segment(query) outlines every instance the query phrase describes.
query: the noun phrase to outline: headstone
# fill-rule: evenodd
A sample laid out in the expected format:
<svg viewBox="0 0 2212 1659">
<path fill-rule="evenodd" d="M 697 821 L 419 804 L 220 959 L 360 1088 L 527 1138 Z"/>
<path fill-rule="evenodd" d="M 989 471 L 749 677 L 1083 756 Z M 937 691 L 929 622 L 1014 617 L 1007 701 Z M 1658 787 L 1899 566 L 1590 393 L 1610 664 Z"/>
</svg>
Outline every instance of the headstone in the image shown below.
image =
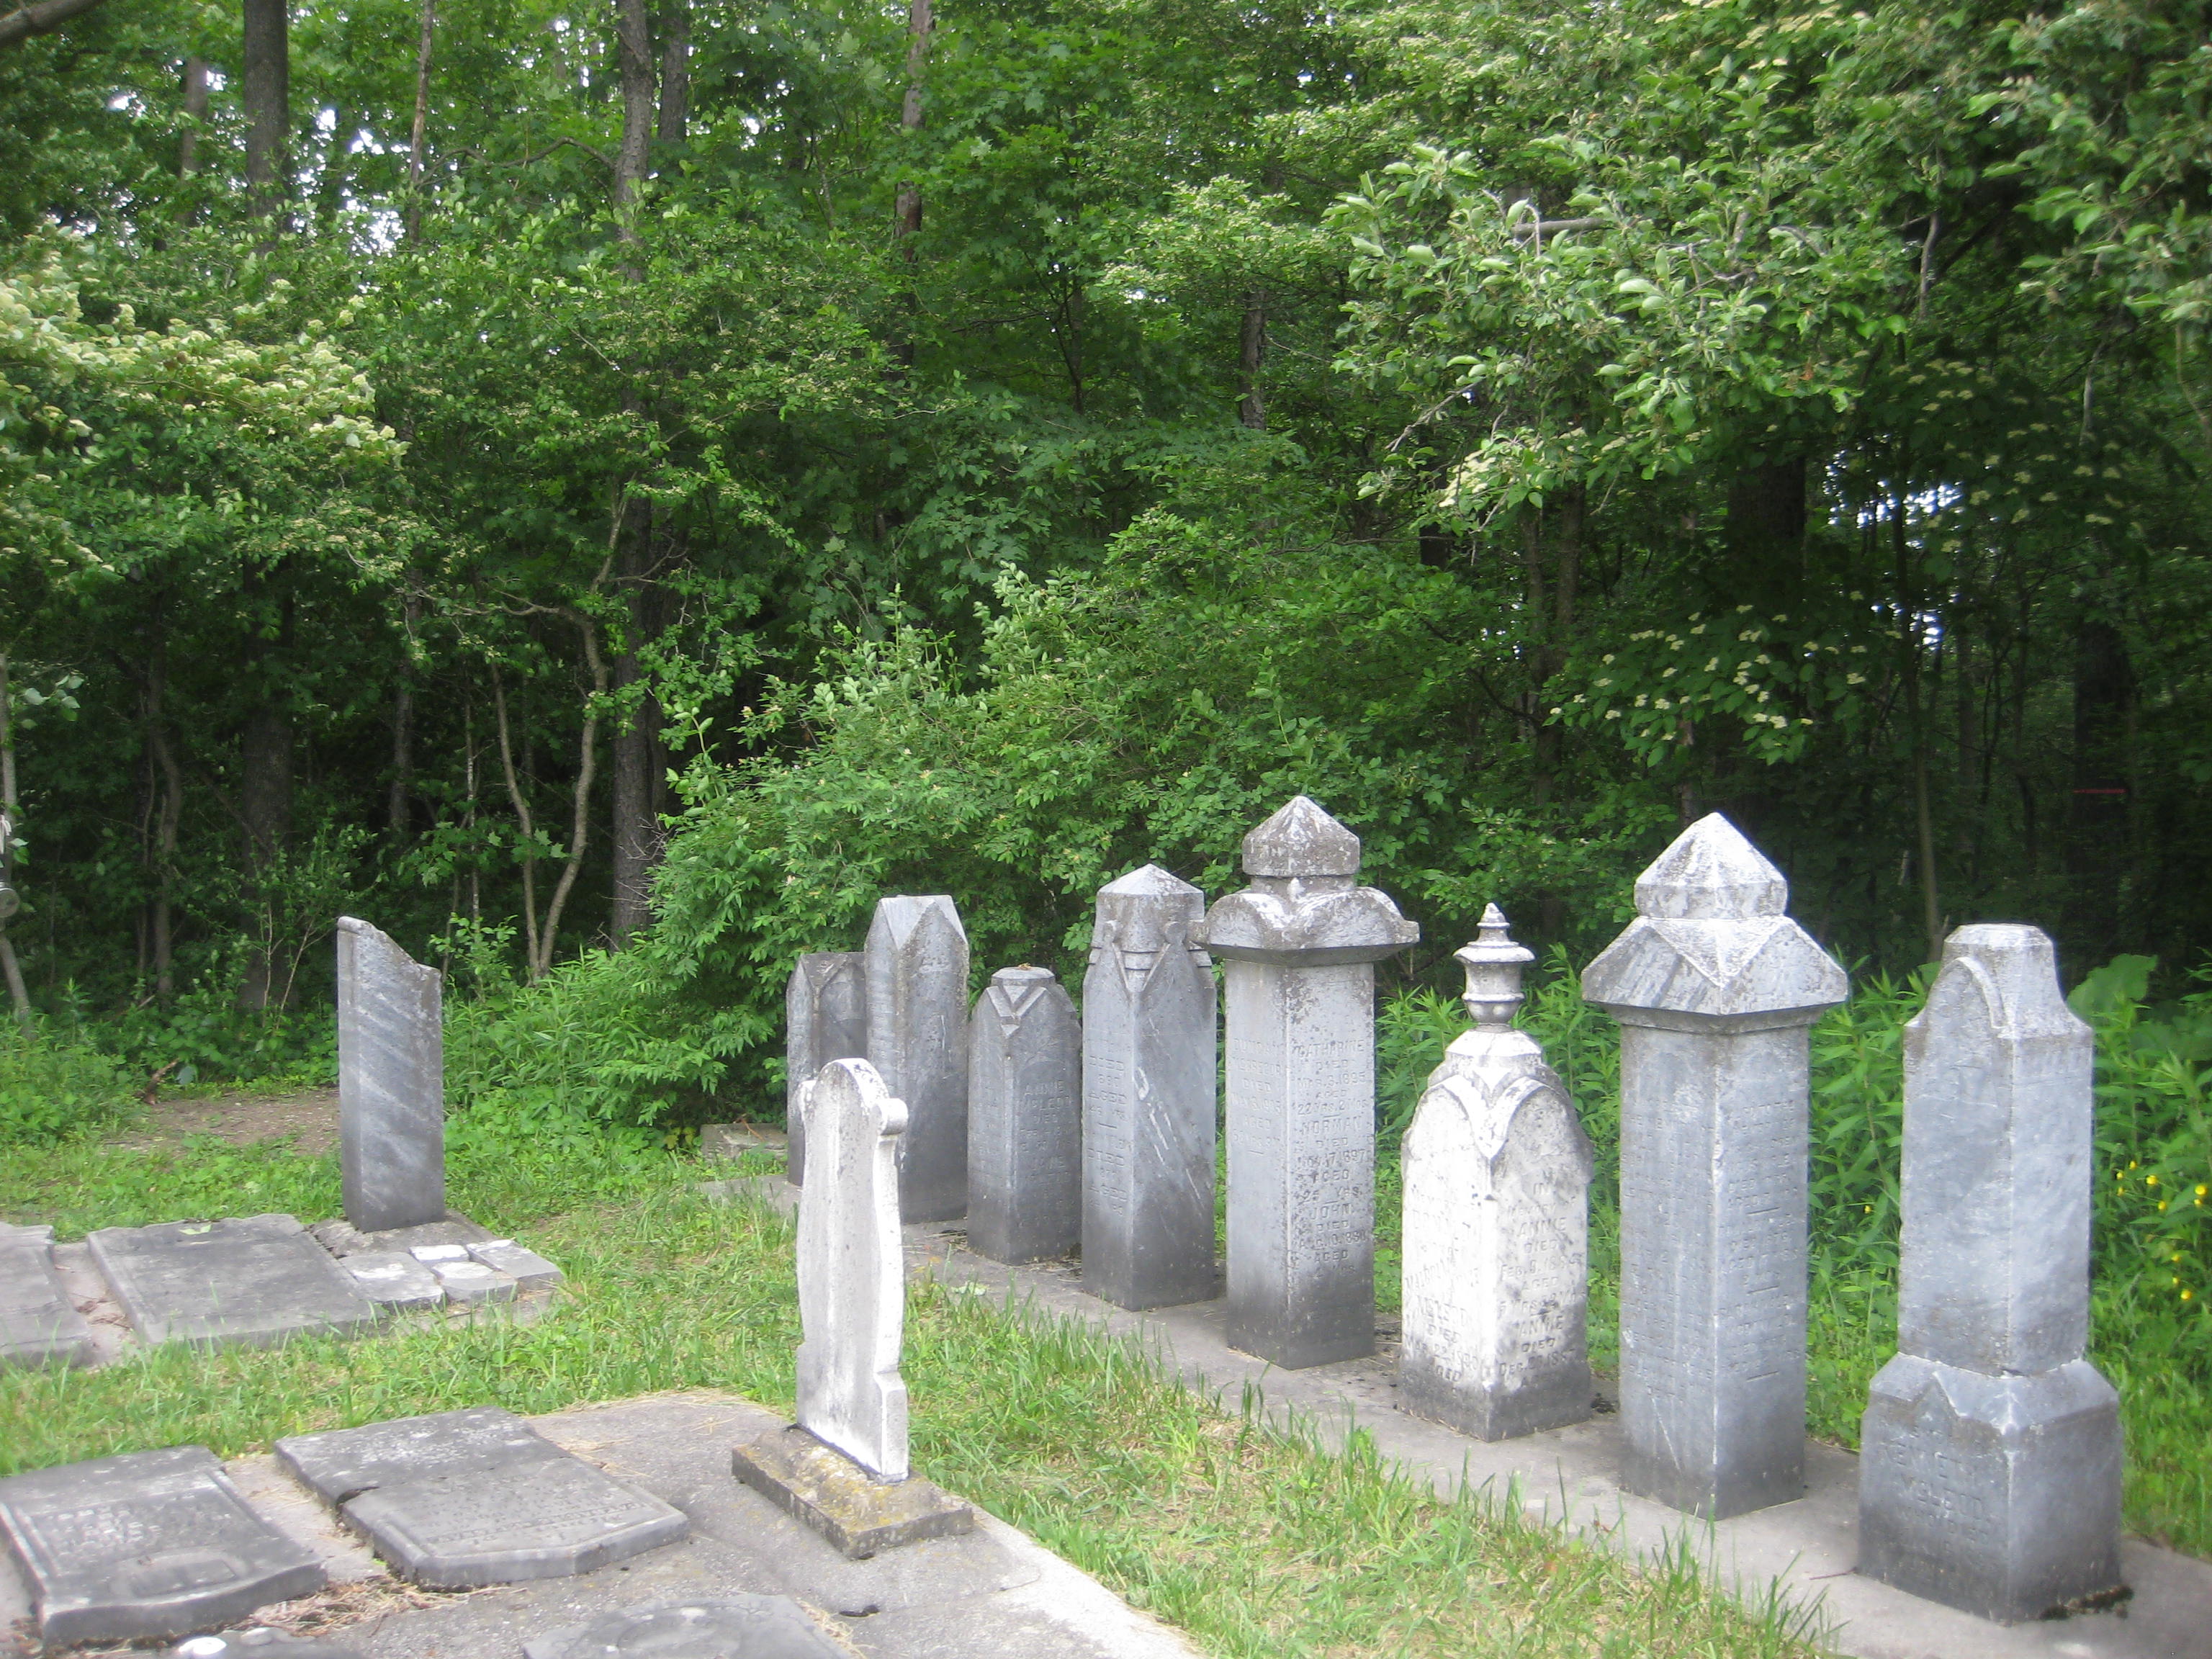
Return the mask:
<svg viewBox="0 0 2212 1659">
<path fill-rule="evenodd" d="M 52 1227 L 16 1227 L 0 1224 L 0 1367 L 46 1365 L 82 1366 L 92 1364 L 95 1352 L 89 1326 L 60 1283 L 52 1263 Z"/>
<path fill-rule="evenodd" d="M 975 1006 L 970 1024 L 968 1247 L 986 1257 L 1010 1264 L 1067 1256 L 1080 1244 L 1081 1031 L 1073 1005 L 1048 969 L 1022 966 L 1000 969 Z"/>
<path fill-rule="evenodd" d="M 1229 964 L 1229 1346 L 1291 1370 L 1375 1352 L 1375 965 L 1422 936 L 1382 892 L 1358 885 L 1359 838 L 1301 794 L 1244 838 L 1244 870 L 1253 884 L 1218 902 L 1206 915 L 1204 945 Z"/>
<path fill-rule="evenodd" d="M 326 1583 L 324 1568 L 309 1548 L 273 1528 L 248 1506 L 212 1454 L 203 1447 L 178 1447 L 100 1459 L 0 1479 L 0 1522 L 31 1591 L 40 1636 L 50 1649 L 78 1643 L 115 1643 L 174 1637 L 241 1619 L 260 1607 L 315 1593 Z"/>
<path fill-rule="evenodd" d="M 1209 957 L 1191 940 L 1205 918 L 1204 894 L 1158 866 L 1149 865 L 1105 886 L 1097 896 L 1093 938 L 1084 988 L 1082 1277 L 1087 1291 L 1121 1307 L 1139 1310 L 1206 1300 L 1217 1294 L 1215 1260 L 1217 992 Z"/>
<path fill-rule="evenodd" d="M 2093 1139 L 2093 1035 L 2062 998 L 2051 940 L 2033 927 L 1983 924 L 1954 931 L 1923 1012 L 1905 1027 L 1903 1206 L 1898 1353 L 1873 1380 L 1861 1438 L 1859 1571 L 1914 1594 L 2002 1622 L 2025 1620 L 2118 1589 L 2122 1452 L 2117 1393 L 2083 1355 L 2087 1331 Z"/>
<path fill-rule="evenodd" d="M 1467 969 L 1465 1000 L 1476 1025 L 1453 1041 L 1429 1081 L 1401 1147 L 1403 1185 L 1401 1400 L 1407 1409 L 1489 1442 L 1582 1421 L 1592 1414 L 1593 1390 L 1586 1350 L 1587 1196 L 1593 1156 L 1565 1088 L 1532 1037 L 1510 1025 L 1529 951 L 1511 941 L 1496 905 L 1487 908 L 1475 942 L 1455 953 Z"/>
<path fill-rule="evenodd" d="M 400 1252 L 361 1252 L 340 1259 L 361 1291 L 384 1310 L 396 1312 L 426 1310 L 442 1305 L 446 1297 L 435 1273 L 410 1254 Z"/>
<path fill-rule="evenodd" d="M 173 1341 L 270 1346 L 301 1334 L 349 1334 L 374 1325 L 380 1310 L 345 1269 L 290 1216 L 274 1214 L 214 1221 L 189 1221 L 95 1231 L 87 1238 L 91 1255 L 137 1335 L 149 1345 Z"/>
<path fill-rule="evenodd" d="M 803 1182 L 805 1155 L 802 1090 L 830 1060 L 866 1056 L 869 1043 L 867 953 L 864 952 L 817 952 L 800 955 L 787 988 L 787 1181 L 794 1185 Z"/>
<path fill-rule="evenodd" d="M 497 1407 L 483 1407 L 386 1421 L 356 1427 L 285 1437 L 275 1443 L 276 1457 L 289 1473 L 334 1507 L 375 1488 L 434 1475 L 484 1471 L 550 1462 L 570 1455 L 514 1413 Z"/>
<path fill-rule="evenodd" d="M 441 976 L 436 969 L 416 963 L 389 937 L 364 921 L 343 916 L 337 923 L 340 1142 L 343 1209 L 348 1222 L 364 1233 L 444 1220 L 444 1124 Z"/>
<path fill-rule="evenodd" d="M 866 942 L 867 1058 L 891 1096 L 904 1103 L 906 1122 L 897 1156 L 900 1213 L 907 1223 L 957 1219 L 967 1208 L 967 1040 L 969 951 L 967 939 L 951 897 L 888 896 L 878 902 Z M 802 1101 L 802 1124 L 812 1109 Z"/>
<path fill-rule="evenodd" d="M 1620 1416 L 1626 1446 L 1622 1485 L 1628 1491 L 1715 1520 L 1794 1499 L 1803 1491 L 1808 1216 L 1808 1027 L 1847 994 L 1844 972 L 1785 912 L 1785 879 L 1723 817 L 1713 813 L 1686 830 L 1637 880 L 1638 918 L 1583 973 L 1583 994 L 1620 1022 Z"/>
<path fill-rule="evenodd" d="M 600 1614 L 586 1623 L 550 1632 L 525 1644 L 525 1659 L 624 1659 L 628 1656 L 645 1656 L 651 1659 L 846 1659 L 850 1650 L 825 1634 L 795 1600 L 782 1595 L 734 1595 L 714 1600 L 662 1604 Z"/>
</svg>

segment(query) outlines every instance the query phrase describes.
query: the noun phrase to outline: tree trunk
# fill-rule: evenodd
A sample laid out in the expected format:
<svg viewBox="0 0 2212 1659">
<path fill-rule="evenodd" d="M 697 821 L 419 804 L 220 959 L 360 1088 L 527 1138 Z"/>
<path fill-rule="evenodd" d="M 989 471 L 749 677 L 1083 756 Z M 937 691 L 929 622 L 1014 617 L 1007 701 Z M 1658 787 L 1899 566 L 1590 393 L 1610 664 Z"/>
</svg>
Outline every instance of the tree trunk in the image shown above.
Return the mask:
<svg viewBox="0 0 2212 1659">
<path fill-rule="evenodd" d="M 21 816 L 17 792 L 15 749 L 13 740 L 12 705 L 6 655 L 0 653 L 0 813 L 7 826 L 3 842 L 0 842 L 0 873 L 13 888 L 13 852 Z M 3 924 L 0 926 L 0 973 L 3 973 L 15 1019 L 27 1036 L 33 1031 L 33 1015 L 20 966 Z"/>
<path fill-rule="evenodd" d="M 2085 970 L 2106 960 L 2121 946 L 2120 881 L 2129 849 L 2130 783 L 2128 730 L 2136 688 L 2129 652 L 2118 628 L 2099 618 L 2077 623 L 2075 653 L 2072 789 L 2067 829 L 2066 867 L 2069 880 L 2065 931 L 2079 970 Z"/>
<path fill-rule="evenodd" d="M 1807 523 L 1807 463 L 1802 456 L 1761 465 L 1735 477 L 1729 487 L 1724 537 L 1731 583 L 1763 616 L 1797 613 L 1804 588 L 1803 550 Z"/>
<path fill-rule="evenodd" d="M 651 574 L 659 514 L 655 513 L 641 531 L 623 536 L 620 582 L 628 613 L 622 647 L 614 666 L 613 686 L 617 692 L 637 688 L 635 707 L 618 721 L 612 741 L 611 811 L 613 843 L 610 933 L 617 950 L 650 925 L 651 872 L 659 858 L 659 834 L 653 803 L 653 756 L 661 718 L 655 699 L 642 687 L 639 649 L 655 632 L 656 592 Z"/>
<path fill-rule="evenodd" d="M 209 106 L 209 66 L 204 59 L 193 55 L 185 58 L 182 73 L 182 105 L 185 123 L 179 136 L 179 176 L 187 178 L 198 170 L 200 131 L 207 120 Z"/>
<path fill-rule="evenodd" d="M 274 885 L 279 864 L 288 848 L 291 826 L 295 736 L 289 718 L 270 702 L 263 702 L 246 716 L 240 740 L 241 779 L 237 805 L 243 830 L 247 896 L 259 926 L 259 938 L 249 938 L 246 975 L 237 998 L 241 1008 L 264 1011 L 282 991 L 275 983 L 275 957 L 283 919 L 276 914 L 283 899 Z"/>
<path fill-rule="evenodd" d="M 422 180 L 436 13 L 436 0 L 422 0 L 416 71 L 415 100 L 410 134 L 408 168 L 408 192 L 405 221 L 406 239 L 410 243 L 420 240 Z"/>
<path fill-rule="evenodd" d="M 1267 295 L 1256 289 L 1248 292 L 1240 337 L 1240 422 L 1247 429 L 1264 430 L 1266 427 L 1265 404 L 1260 377 L 1263 365 L 1266 343 Z"/>
<path fill-rule="evenodd" d="M 344 106 L 332 106 L 332 126 L 315 196 L 315 228 L 325 235 L 335 231 L 349 176 L 351 135 Z"/>
<path fill-rule="evenodd" d="M 618 237 L 627 243 L 639 240 L 628 216 L 647 172 L 650 138 L 654 118 L 654 79 L 646 0 L 615 0 L 620 88 L 623 110 L 622 133 L 614 166 L 611 193 Z"/>
<path fill-rule="evenodd" d="M 656 138 L 665 146 L 680 147 L 688 141 L 689 62 L 690 49 L 690 18 L 689 0 L 664 0 L 662 56 Z"/>
<path fill-rule="evenodd" d="M 920 186 L 910 179 L 902 179 L 896 188 L 893 237 L 905 266 L 905 289 L 902 298 L 906 316 L 905 337 L 891 343 L 891 356 L 901 374 L 911 368 L 915 356 L 915 334 L 919 314 L 919 295 L 915 283 L 916 252 L 914 240 L 922 224 L 923 206 Z M 918 131 L 923 125 L 923 79 L 927 65 L 928 36 L 933 26 L 931 0 L 908 0 L 908 42 L 906 64 L 908 82 L 902 106 L 901 127 L 908 134 Z"/>
<path fill-rule="evenodd" d="M 274 217 L 290 189 L 289 50 L 287 0 L 243 0 L 241 101 L 246 123 L 246 143 L 248 205 L 255 216 Z"/>
<path fill-rule="evenodd" d="M 1902 688 L 1907 723 L 1915 816 L 1916 846 L 1926 963 L 1942 961 L 1944 933 L 1927 750 L 1926 716 L 1921 673 L 1923 647 L 1917 573 L 1912 564 L 1907 525 L 1908 501 L 1901 482 L 1892 504 L 1892 532 L 1900 608 Z"/>
</svg>

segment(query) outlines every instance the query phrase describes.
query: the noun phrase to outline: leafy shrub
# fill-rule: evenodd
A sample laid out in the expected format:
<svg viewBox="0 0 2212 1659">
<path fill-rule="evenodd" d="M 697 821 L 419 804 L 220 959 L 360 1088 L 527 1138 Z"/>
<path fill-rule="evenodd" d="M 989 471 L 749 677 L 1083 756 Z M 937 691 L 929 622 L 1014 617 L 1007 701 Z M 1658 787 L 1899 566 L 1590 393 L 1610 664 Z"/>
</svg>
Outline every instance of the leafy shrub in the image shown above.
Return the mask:
<svg viewBox="0 0 2212 1659">
<path fill-rule="evenodd" d="M 42 1028 L 27 1036 L 10 1025 L 0 1031 L 0 1144 L 51 1144 L 125 1121 L 138 1109 L 127 1066 L 78 1036 Z"/>
<path fill-rule="evenodd" d="M 238 1006 L 234 990 L 234 979 L 225 971 L 204 976 L 166 1006 L 150 1002 L 131 1009 L 102 1027 L 102 1039 L 123 1065 L 143 1080 L 158 1077 L 163 1087 L 185 1088 L 227 1083 L 295 1087 L 327 1085 L 335 1080 L 337 1070 L 335 1012 L 328 1003 L 258 1011 Z"/>
</svg>

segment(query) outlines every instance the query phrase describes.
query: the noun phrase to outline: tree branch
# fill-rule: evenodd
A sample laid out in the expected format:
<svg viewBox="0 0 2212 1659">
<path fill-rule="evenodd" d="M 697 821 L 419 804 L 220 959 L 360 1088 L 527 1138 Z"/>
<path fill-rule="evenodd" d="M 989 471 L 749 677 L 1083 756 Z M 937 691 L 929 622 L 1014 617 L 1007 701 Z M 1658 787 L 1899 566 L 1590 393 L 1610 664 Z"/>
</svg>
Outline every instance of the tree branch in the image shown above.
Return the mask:
<svg viewBox="0 0 2212 1659">
<path fill-rule="evenodd" d="M 97 7 L 103 0 L 42 0 L 0 16 L 0 46 L 15 44 L 31 36 L 52 31 L 65 22 Z"/>
</svg>

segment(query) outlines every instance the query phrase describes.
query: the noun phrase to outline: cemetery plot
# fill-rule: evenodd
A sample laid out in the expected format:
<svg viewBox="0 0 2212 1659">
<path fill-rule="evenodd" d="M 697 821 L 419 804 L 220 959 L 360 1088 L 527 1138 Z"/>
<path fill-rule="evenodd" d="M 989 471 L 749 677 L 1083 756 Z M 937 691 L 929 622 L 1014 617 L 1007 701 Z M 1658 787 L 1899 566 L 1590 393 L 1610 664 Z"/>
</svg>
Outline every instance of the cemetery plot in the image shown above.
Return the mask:
<svg viewBox="0 0 2212 1659">
<path fill-rule="evenodd" d="M 140 1339 L 149 1345 L 174 1341 L 272 1345 L 304 1332 L 349 1334 L 375 1324 L 380 1309 L 348 1272 L 290 1216 L 265 1215 L 230 1220 L 177 1222 L 94 1231 L 88 1239 L 93 1258 Z"/>
<path fill-rule="evenodd" d="M 0 1366 L 58 1364 L 81 1366 L 93 1363 L 94 1346 L 89 1327 L 57 1278 L 52 1260 L 51 1228 L 21 1228 L 0 1225 Z"/>
</svg>

